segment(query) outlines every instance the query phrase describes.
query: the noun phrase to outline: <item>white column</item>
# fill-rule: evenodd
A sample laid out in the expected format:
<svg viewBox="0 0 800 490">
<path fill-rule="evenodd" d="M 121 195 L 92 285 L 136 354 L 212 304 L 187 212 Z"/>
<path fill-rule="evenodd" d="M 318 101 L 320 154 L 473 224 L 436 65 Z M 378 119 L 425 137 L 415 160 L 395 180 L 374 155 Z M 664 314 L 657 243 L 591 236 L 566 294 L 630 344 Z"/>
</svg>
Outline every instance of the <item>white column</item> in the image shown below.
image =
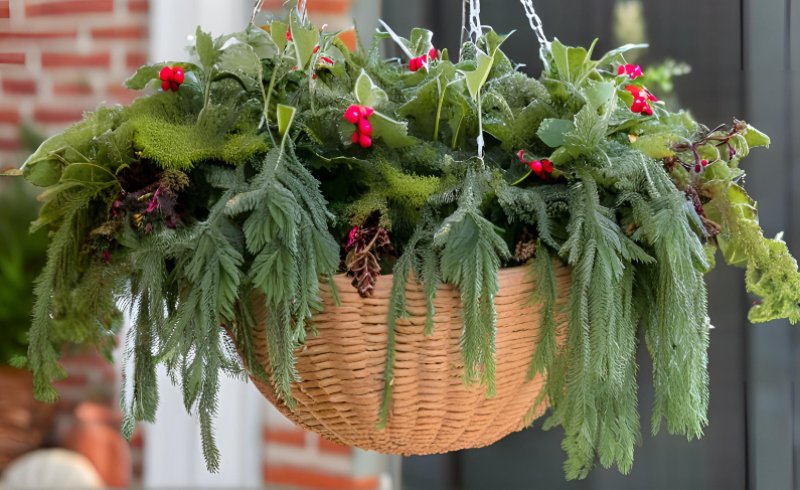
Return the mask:
<svg viewBox="0 0 800 490">
<path fill-rule="evenodd" d="M 220 473 L 208 474 L 202 455 L 198 419 L 185 413 L 180 389 L 172 386 L 162 369 L 159 373 L 160 402 L 156 423 L 144 425 L 144 488 L 260 488 L 262 481 L 262 440 L 262 415 L 266 403 L 251 383 L 222 377 L 219 398 L 220 404 L 215 426 L 216 439 L 222 455 Z M 248 23 L 252 4 L 246 0 L 153 0 L 151 6 L 149 55 L 151 60 L 186 61 L 189 57 L 185 48 L 198 25 L 214 36 L 243 29 Z"/>
</svg>

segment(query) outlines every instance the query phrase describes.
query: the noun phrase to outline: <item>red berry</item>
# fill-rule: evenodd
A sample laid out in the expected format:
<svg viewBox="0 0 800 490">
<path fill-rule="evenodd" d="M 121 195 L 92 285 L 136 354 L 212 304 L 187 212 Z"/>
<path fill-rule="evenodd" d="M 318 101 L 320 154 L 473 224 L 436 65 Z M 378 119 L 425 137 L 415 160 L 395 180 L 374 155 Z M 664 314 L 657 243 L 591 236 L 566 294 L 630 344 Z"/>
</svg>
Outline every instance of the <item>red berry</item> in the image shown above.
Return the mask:
<svg viewBox="0 0 800 490">
<path fill-rule="evenodd" d="M 181 84 L 184 82 L 185 76 L 183 69 L 179 67 L 175 67 L 174 69 L 173 67 L 172 81 L 179 83 L 177 84 Z"/>
<path fill-rule="evenodd" d="M 701 173 L 702 169 L 702 166 L 700 164 L 696 164 L 698 165 L 695 165 L 694 169 L 696 173 Z"/>
<path fill-rule="evenodd" d="M 360 135 L 357 129 L 353 134 L 351 140 L 353 145 L 359 143 Z"/>
<path fill-rule="evenodd" d="M 372 126 L 370 122 L 369 122 L 367 118 L 360 118 L 358 125 L 358 131 L 362 134 L 366 136 L 372 136 Z"/>
<path fill-rule="evenodd" d="M 179 89 L 180 84 L 174 81 L 170 82 L 171 89 L 174 91 L 178 91 Z"/>
<path fill-rule="evenodd" d="M 374 109 L 371 107 L 365 106 L 361 106 L 360 111 L 362 117 L 368 118 L 374 113 Z"/>
<path fill-rule="evenodd" d="M 620 65 L 618 68 L 618 72 L 617 70 L 618 75 L 622 75 L 626 74 L 626 69 L 625 65 Z"/>
<path fill-rule="evenodd" d="M 648 104 L 646 102 L 641 112 L 643 114 L 648 116 L 652 116 L 653 114 L 653 110 L 651 106 Z"/>
<path fill-rule="evenodd" d="M 707 166 L 709 164 L 708 160 L 704 159 L 702 159 L 701 162 L 700 162 L 703 167 Z"/>
<path fill-rule="evenodd" d="M 359 105 L 350 105 L 346 111 L 345 110 L 344 116 L 345 120 L 352 124 L 357 124 L 361 118 L 361 111 Z"/>
<path fill-rule="evenodd" d="M 162 81 L 162 85 L 161 86 L 163 91 L 169 91 L 171 87 L 170 82 L 168 81 Z"/>
<path fill-rule="evenodd" d="M 334 63 L 332 59 L 329 57 L 323 56 L 319 58 L 321 59 L 320 60 L 325 63 L 331 65 L 335 64 Z"/>
<path fill-rule="evenodd" d="M 543 159 L 545 160 L 542 160 L 543 171 L 547 174 L 552 174 L 553 170 L 553 166 L 552 162 L 548 159 Z"/>
<path fill-rule="evenodd" d="M 363 148 L 368 148 L 372 146 L 372 139 L 370 136 L 364 135 L 360 135 L 359 140 L 359 145 Z"/>
<path fill-rule="evenodd" d="M 417 71 L 421 68 L 421 64 L 419 59 L 417 58 L 411 58 L 409 61 L 409 70 L 413 72 Z"/>
<path fill-rule="evenodd" d="M 320 45 L 316 45 L 312 51 L 313 54 L 316 54 L 320 49 Z"/>
<path fill-rule="evenodd" d="M 524 157 L 524 150 L 519 150 L 519 151 L 517 154 L 518 157 L 521 162 L 526 163 Z"/>
<path fill-rule="evenodd" d="M 318 77 L 316 73 L 313 73 L 311 78 L 313 79 L 311 80 L 316 80 Z"/>
<path fill-rule="evenodd" d="M 431 59 L 437 59 L 438 57 L 438 51 L 433 47 L 429 50 L 428 55 L 430 58 Z"/>
<path fill-rule="evenodd" d="M 159 73 L 159 77 L 161 81 L 169 82 L 171 80 L 173 72 L 171 68 L 167 66 L 166 66 L 161 69 Z"/>
<path fill-rule="evenodd" d="M 286 40 L 290 42 L 294 40 L 293 39 L 291 32 L 291 29 L 287 29 L 286 34 Z"/>
<path fill-rule="evenodd" d="M 542 172 L 543 166 L 541 161 L 539 160 L 534 160 L 536 161 L 528 162 L 528 164 L 532 171 L 538 175 Z"/>
</svg>

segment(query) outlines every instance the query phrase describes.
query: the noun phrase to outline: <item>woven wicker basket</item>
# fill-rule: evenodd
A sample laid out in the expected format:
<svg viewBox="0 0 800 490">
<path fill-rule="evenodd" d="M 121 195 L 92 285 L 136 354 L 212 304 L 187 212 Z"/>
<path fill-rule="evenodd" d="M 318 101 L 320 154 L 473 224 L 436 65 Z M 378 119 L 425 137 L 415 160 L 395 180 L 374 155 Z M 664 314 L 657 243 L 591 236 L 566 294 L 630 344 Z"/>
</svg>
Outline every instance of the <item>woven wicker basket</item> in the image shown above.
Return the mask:
<svg viewBox="0 0 800 490">
<path fill-rule="evenodd" d="M 392 276 L 380 276 L 371 298 L 361 298 L 346 276 L 335 276 L 341 306 L 336 306 L 324 285 L 325 310 L 313 319 L 319 335 L 308 338 L 306 345 L 297 351 L 297 367 L 302 381 L 292 387 L 297 406 L 292 411 L 277 398 L 271 385 L 253 378 L 256 386 L 281 412 L 296 423 L 334 442 L 389 454 L 430 454 L 485 446 L 525 427 L 525 420 L 543 386 L 540 377 L 526 383 L 526 373 L 538 338 L 540 305 L 530 304 L 535 285 L 528 268 L 518 267 L 499 271 L 500 289 L 495 300 L 497 315 L 496 360 L 496 396 L 487 400 L 483 386 L 464 386 L 460 338 L 462 329 L 460 295 L 454 288 L 445 285 L 437 292 L 434 334 L 427 338 L 423 333 L 426 311 L 424 294 L 417 283 L 407 285 L 407 305 L 411 318 L 398 322 L 396 340 L 397 349 L 392 408 L 387 427 L 382 430 L 376 428 L 382 394 L 387 338 L 386 319 L 392 281 Z M 566 298 L 569 285 L 568 271 L 560 266 L 557 270 L 559 302 Z M 256 332 L 258 360 L 271 373 L 263 332 Z"/>
</svg>

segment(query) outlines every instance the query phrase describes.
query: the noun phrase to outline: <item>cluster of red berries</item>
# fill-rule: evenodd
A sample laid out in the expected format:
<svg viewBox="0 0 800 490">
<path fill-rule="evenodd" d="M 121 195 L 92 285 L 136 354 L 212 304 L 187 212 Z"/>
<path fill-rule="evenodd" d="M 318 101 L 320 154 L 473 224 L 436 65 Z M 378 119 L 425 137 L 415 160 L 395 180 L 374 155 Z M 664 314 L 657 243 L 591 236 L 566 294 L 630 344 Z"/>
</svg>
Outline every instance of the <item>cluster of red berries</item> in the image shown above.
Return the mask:
<svg viewBox="0 0 800 490">
<path fill-rule="evenodd" d="M 184 81 L 185 75 L 183 69 L 178 66 L 172 67 L 166 66 L 159 72 L 159 77 L 162 82 L 162 89 L 165 91 L 178 91 L 179 87 Z"/>
<path fill-rule="evenodd" d="M 629 85 L 624 88 L 633 96 L 634 100 L 630 110 L 635 113 L 647 115 L 653 115 L 653 110 L 651 104 L 653 102 L 658 102 L 658 99 L 654 96 L 645 88 L 634 85 Z"/>
<path fill-rule="evenodd" d="M 434 60 L 438 58 L 438 53 L 436 49 L 432 47 L 427 54 L 412 58 L 409 61 L 409 67 L 410 71 L 415 72 L 421 69 L 426 66 L 429 60 Z"/>
<path fill-rule="evenodd" d="M 366 106 L 361 106 L 353 104 L 348 107 L 344 114 L 344 118 L 350 123 L 356 126 L 355 130 L 352 136 L 352 144 L 358 144 L 365 149 L 372 146 L 372 126 L 369 120 L 370 116 L 374 113 L 374 109 Z"/>
<path fill-rule="evenodd" d="M 357 237 L 359 230 L 359 226 L 355 226 L 349 231 L 348 235 L 348 239 L 347 243 L 346 248 L 351 248 L 354 244 Z"/>
<path fill-rule="evenodd" d="M 620 65 L 618 68 L 618 75 L 627 75 L 632 80 L 644 76 L 643 72 L 640 65 L 625 64 L 627 65 Z"/>
<path fill-rule="evenodd" d="M 525 154 L 524 150 L 520 150 L 518 153 L 519 160 L 528 166 L 533 173 L 542 180 L 547 180 L 549 176 L 551 176 L 553 172 L 553 165 L 551 161 L 547 159 L 529 161 L 525 159 Z"/>
<path fill-rule="evenodd" d="M 694 166 L 694 171 L 697 173 L 701 173 L 709 163 L 709 161 L 705 159 L 701 159 L 699 163 Z"/>
</svg>

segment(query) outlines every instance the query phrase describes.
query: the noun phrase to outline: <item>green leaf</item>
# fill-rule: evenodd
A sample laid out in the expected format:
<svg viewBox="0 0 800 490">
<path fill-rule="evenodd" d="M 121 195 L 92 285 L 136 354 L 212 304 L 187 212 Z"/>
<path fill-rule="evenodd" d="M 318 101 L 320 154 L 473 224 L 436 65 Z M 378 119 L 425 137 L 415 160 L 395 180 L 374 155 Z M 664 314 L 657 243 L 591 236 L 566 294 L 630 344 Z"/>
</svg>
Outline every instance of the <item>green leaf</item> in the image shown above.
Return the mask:
<svg viewBox="0 0 800 490">
<path fill-rule="evenodd" d="M 660 159 L 674 155 L 674 152 L 671 148 L 674 143 L 680 139 L 677 135 L 667 132 L 647 134 L 637 137 L 632 146 L 651 158 L 656 159 Z"/>
<path fill-rule="evenodd" d="M 575 128 L 574 130 L 564 135 L 564 143 L 566 148 L 573 156 L 593 154 L 599 148 L 605 137 L 608 126 L 607 122 L 598 115 L 596 111 L 587 105 L 582 108 L 575 116 L 574 120 Z"/>
<path fill-rule="evenodd" d="M 270 25 L 270 34 L 273 41 L 276 44 L 280 51 L 284 50 L 287 44 L 286 34 L 288 30 L 288 24 L 278 20 L 274 20 Z"/>
<path fill-rule="evenodd" d="M 409 58 L 413 58 L 414 54 L 411 49 L 409 45 L 409 41 L 395 33 L 384 21 L 379 19 L 380 23 L 386 31 L 386 32 L 391 38 L 406 55 Z"/>
<path fill-rule="evenodd" d="M 221 54 L 218 65 L 218 70 L 224 75 L 229 75 L 234 77 L 240 81 L 248 90 L 260 90 L 260 85 L 262 82 L 262 67 L 261 60 L 254 50 L 250 45 L 242 43 L 237 43 L 225 49 Z"/>
<path fill-rule="evenodd" d="M 375 108 L 380 106 L 389 100 L 385 91 L 375 84 L 369 76 L 366 71 L 362 69 L 361 73 L 356 81 L 354 89 L 354 94 L 361 105 Z"/>
<path fill-rule="evenodd" d="M 67 166 L 61 176 L 60 182 L 65 183 L 73 182 L 85 185 L 101 184 L 114 182 L 117 180 L 114 174 L 102 166 L 92 163 L 74 163 Z"/>
<path fill-rule="evenodd" d="M 549 118 L 542 121 L 537 132 L 537 136 L 547 145 L 552 148 L 556 148 L 564 145 L 565 140 L 564 138 L 566 134 L 575 130 L 574 122 L 566 120 Z"/>
<path fill-rule="evenodd" d="M 432 42 L 433 34 L 430 30 L 421 28 L 415 28 L 411 31 L 409 45 L 410 51 L 416 56 L 426 55 L 433 46 Z"/>
<path fill-rule="evenodd" d="M 771 141 L 769 137 L 765 134 L 753 127 L 748 124 L 747 130 L 744 134 L 745 139 L 750 148 L 761 147 L 769 147 Z"/>
<path fill-rule="evenodd" d="M 477 50 L 477 67 L 471 71 L 461 71 L 465 77 L 468 90 L 473 100 L 477 100 L 479 94 L 481 89 L 485 84 L 489 76 L 493 62 L 493 57 L 480 50 Z"/>
<path fill-rule="evenodd" d="M 598 66 L 604 67 L 616 64 L 621 64 L 625 61 L 622 55 L 632 50 L 645 49 L 649 47 L 649 45 L 645 43 L 639 44 L 633 44 L 629 43 L 607 52 L 598 62 Z"/>
<path fill-rule="evenodd" d="M 196 30 L 196 43 L 195 47 L 201 64 L 207 68 L 213 67 L 219 56 L 219 51 L 214 46 L 211 36 L 199 27 Z"/>
<path fill-rule="evenodd" d="M 299 68 L 304 69 L 309 63 L 312 57 L 314 49 L 319 45 L 320 37 L 319 31 L 312 25 L 305 26 L 300 23 L 295 10 L 291 10 L 290 23 L 293 42 L 295 49 L 297 64 Z"/>
<path fill-rule="evenodd" d="M 571 47 L 563 45 L 558 39 L 554 39 L 551 44 L 551 54 L 552 54 L 557 77 L 563 81 L 577 84 L 583 80 L 587 74 L 596 68 L 597 62 L 591 61 L 591 54 L 597 41 L 596 39 L 588 50 L 582 47 Z"/>
<path fill-rule="evenodd" d="M 382 139 L 386 145 L 392 148 L 398 148 L 410 146 L 415 144 L 416 140 L 408 135 L 408 123 L 397 121 L 383 114 L 376 111 L 370 118 L 373 130 L 373 137 Z"/>
<path fill-rule="evenodd" d="M 724 207 L 728 207 L 733 211 L 733 215 L 727 218 L 732 219 L 739 223 L 752 223 L 757 226 L 758 222 L 757 205 L 741 186 L 734 184 L 730 184 L 725 195 L 716 198 L 729 201 Z M 737 236 L 728 236 L 724 233 L 717 236 L 717 242 L 725 260 L 729 265 L 740 266 L 746 265 L 750 259 L 747 247 L 748 243 Z M 708 206 L 709 218 L 716 221 L 722 222 L 723 218 L 718 216 L 713 206 Z"/>
<path fill-rule="evenodd" d="M 603 106 L 612 100 L 612 99 L 616 93 L 616 88 L 613 83 L 607 81 L 603 82 L 590 83 L 584 91 L 584 94 L 588 104 L 593 108 L 597 109 Z"/>
<path fill-rule="evenodd" d="M 60 180 L 63 168 L 63 164 L 58 160 L 54 158 L 43 158 L 35 161 L 29 161 L 22 167 L 23 177 L 32 184 L 41 187 L 48 187 L 56 184 Z"/>
<path fill-rule="evenodd" d="M 285 137 L 294 119 L 295 115 L 297 111 L 295 107 L 282 104 L 278 104 L 277 109 L 277 118 L 279 133 L 281 137 Z"/>
<path fill-rule="evenodd" d="M 127 79 L 124 83 L 127 88 L 134 90 L 142 90 L 151 82 L 159 79 L 159 75 L 160 67 L 157 65 L 146 65 L 139 68 L 134 75 Z"/>
</svg>

